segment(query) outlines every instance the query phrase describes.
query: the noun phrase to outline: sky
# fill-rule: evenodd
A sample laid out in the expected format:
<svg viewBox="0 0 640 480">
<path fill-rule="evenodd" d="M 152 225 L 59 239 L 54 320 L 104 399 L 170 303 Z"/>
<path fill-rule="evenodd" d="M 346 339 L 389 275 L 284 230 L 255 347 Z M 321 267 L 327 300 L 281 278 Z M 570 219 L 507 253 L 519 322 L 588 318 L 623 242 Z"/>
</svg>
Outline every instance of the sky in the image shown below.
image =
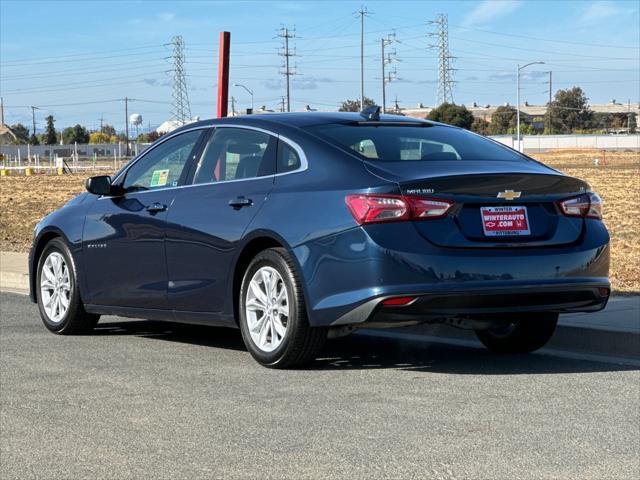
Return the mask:
<svg viewBox="0 0 640 480">
<path fill-rule="evenodd" d="M 397 79 L 387 84 L 387 106 L 397 100 L 401 107 L 432 106 L 436 101 L 438 68 L 432 22 L 439 13 L 448 15 L 449 45 L 454 70 L 453 101 L 459 104 L 495 105 L 516 102 L 516 66 L 539 60 L 545 64 L 528 66 L 521 75 L 521 101 L 543 105 L 548 99 L 548 72 L 552 70 L 553 90 L 581 85 L 592 103 L 640 101 L 640 1 L 587 1 L 504 0 L 496 1 L 321 1 L 317 0 L 279 1 L 61 1 L 0 0 L 0 91 L 5 107 L 5 123 L 31 125 L 31 105 L 39 107 L 35 112 L 39 132 L 44 126 L 44 118 L 52 113 L 58 129 L 78 123 L 96 130 L 101 120 L 121 130 L 125 129 L 124 97 L 132 98 L 128 112 L 142 114 L 144 127 L 154 127 L 171 117 L 172 85 L 172 36 L 184 37 L 188 93 L 193 117 L 209 118 L 215 116 L 218 33 L 223 30 L 231 31 L 231 84 L 241 83 L 254 92 L 255 106 L 277 109 L 285 92 L 281 66 L 279 29 L 284 26 L 296 31 L 291 43 L 297 56 L 290 58 L 297 74 L 291 77 L 291 110 L 302 110 L 306 105 L 319 110 L 335 110 L 342 100 L 360 97 L 360 19 L 355 13 L 364 6 L 369 12 L 364 21 L 365 94 L 381 104 L 381 39 L 394 32 L 397 41 L 387 47 L 387 52 L 396 52 L 396 61 L 386 68 L 396 72 Z M 250 96 L 243 88 L 230 87 L 238 110 L 250 107 Z"/>
</svg>

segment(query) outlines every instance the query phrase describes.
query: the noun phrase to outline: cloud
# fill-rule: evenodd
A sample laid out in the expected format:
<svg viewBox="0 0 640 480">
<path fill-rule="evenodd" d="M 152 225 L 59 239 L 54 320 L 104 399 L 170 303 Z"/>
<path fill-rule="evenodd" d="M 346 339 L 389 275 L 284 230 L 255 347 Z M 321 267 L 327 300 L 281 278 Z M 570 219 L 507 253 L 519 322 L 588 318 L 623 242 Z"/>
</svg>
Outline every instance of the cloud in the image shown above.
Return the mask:
<svg viewBox="0 0 640 480">
<path fill-rule="evenodd" d="M 165 87 L 167 86 L 171 86 L 172 84 L 169 80 L 161 81 L 154 79 L 150 78 L 146 78 L 142 80 L 146 85 L 153 86 L 161 86 Z"/>
<path fill-rule="evenodd" d="M 294 77 L 291 82 L 292 88 L 300 90 L 312 90 L 317 89 L 319 83 L 331 83 L 335 80 L 327 77 L 317 77 L 305 75 L 306 76 Z M 263 80 L 262 85 L 271 90 L 281 90 L 285 88 L 284 81 L 280 78 L 276 79 Z"/>
<path fill-rule="evenodd" d="M 579 22 L 583 24 L 589 24 L 598 23 L 607 18 L 619 15 L 626 12 L 626 10 L 620 7 L 620 5 L 614 2 L 608 1 L 597 1 L 588 5 L 579 18 Z"/>
<path fill-rule="evenodd" d="M 521 72 L 520 77 L 521 81 L 528 81 L 548 78 L 548 72 L 546 71 L 526 70 Z M 516 74 L 515 70 L 513 71 L 504 71 L 498 72 L 489 76 L 489 80 L 502 81 L 509 81 L 516 82 Z"/>
<path fill-rule="evenodd" d="M 518 0 L 507 0 L 503 1 L 491 0 L 485 0 L 480 3 L 470 12 L 466 15 L 462 22 L 462 26 L 468 27 L 490 23 L 495 20 L 509 15 L 521 6 L 521 2 Z"/>
<path fill-rule="evenodd" d="M 171 12 L 162 12 L 157 15 L 160 20 L 166 22 L 170 22 L 174 20 L 175 18 L 175 14 Z"/>
</svg>

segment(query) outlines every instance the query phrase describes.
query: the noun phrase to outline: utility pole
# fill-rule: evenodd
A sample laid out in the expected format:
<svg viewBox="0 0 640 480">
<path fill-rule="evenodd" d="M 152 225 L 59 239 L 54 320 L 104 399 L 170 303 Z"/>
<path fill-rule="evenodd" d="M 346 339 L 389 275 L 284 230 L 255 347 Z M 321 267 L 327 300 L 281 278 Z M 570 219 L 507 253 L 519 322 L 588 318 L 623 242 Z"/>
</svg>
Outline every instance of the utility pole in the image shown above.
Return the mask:
<svg viewBox="0 0 640 480">
<path fill-rule="evenodd" d="M 103 131 L 103 116 L 102 114 L 99 120 L 100 122 L 100 132 L 102 135 Z"/>
<path fill-rule="evenodd" d="M 551 115 L 552 93 L 552 71 L 549 71 L 549 98 L 547 111 L 548 115 L 548 134 L 551 135 L 552 130 Z"/>
<path fill-rule="evenodd" d="M 381 39 L 381 58 L 382 80 L 382 112 L 386 114 L 386 84 L 392 81 L 392 74 L 395 79 L 395 71 L 389 73 L 389 79 L 387 79 L 385 68 L 387 64 L 391 64 L 395 59 L 396 52 L 389 53 L 387 57 L 385 57 L 385 47 L 395 42 L 396 41 L 395 32 L 386 37 Z"/>
<path fill-rule="evenodd" d="M 173 62 L 173 90 L 172 115 L 177 124 L 181 126 L 187 124 L 192 120 L 186 80 L 185 65 L 185 51 L 184 53 L 185 44 L 181 36 L 176 36 L 172 38 L 173 54 L 171 58 Z"/>
<path fill-rule="evenodd" d="M 360 10 L 354 13 L 360 17 L 360 72 L 360 109 L 363 110 L 364 108 L 364 18 L 372 13 L 365 8 L 367 7 L 361 6 Z"/>
<path fill-rule="evenodd" d="M 282 26 L 278 33 L 278 37 L 282 38 L 283 44 L 282 48 L 278 54 L 283 57 L 283 64 L 280 73 L 285 76 L 286 90 L 286 111 L 290 112 L 290 77 L 296 74 L 295 68 L 291 69 L 290 66 L 290 57 L 297 56 L 295 50 L 291 51 L 289 47 L 289 40 L 295 37 L 295 29 L 292 33 L 287 27 Z"/>
<path fill-rule="evenodd" d="M 439 14 L 434 21 L 429 21 L 427 25 L 435 25 L 436 31 L 428 33 L 428 37 L 435 37 L 437 40 L 437 44 L 430 44 L 429 47 L 438 50 L 438 76 L 439 74 L 436 106 L 446 103 L 453 103 L 453 99 L 452 88 L 455 83 L 453 80 L 453 72 L 456 70 L 452 68 L 452 62 L 455 58 L 449 53 L 448 30 L 448 18 L 446 14 Z"/>
<path fill-rule="evenodd" d="M 537 61 L 535 62 L 531 62 L 524 65 L 523 66 L 517 65 L 517 98 L 516 102 L 517 118 L 517 124 L 516 129 L 518 146 L 517 150 L 522 153 L 522 149 L 520 133 L 520 74 L 521 70 L 531 65 L 538 64 L 545 64 L 541 61 Z"/>
<path fill-rule="evenodd" d="M 4 108 L 3 101 L 2 97 L 0 97 L 0 126 L 4 125 Z"/>
<path fill-rule="evenodd" d="M 129 126 L 128 105 L 128 97 L 125 97 L 124 101 L 125 103 L 125 122 L 126 152 L 126 156 L 130 156 L 129 143 Z"/>
<path fill-rule="evenodd" d="M 235 100 L 234 96 L 231 96 L 231 116 L 235 116 Z"/>
<path fill-rule="evenodd" d="M 285 112 L 286 98 L 287 97 L 281 97 L 280 106 L 280 112 Z"/>
<path fill-rule="evenodd" d="M 39 108 L 35 106 L 30 106 L 30 107 L 32 111 L 32 129 L 33 127 L 32 133 L 32 135 L 35 139 L 36 131 L 36 125 L 35 114 L 35 110 L 39 110 Z"/>
</svg>

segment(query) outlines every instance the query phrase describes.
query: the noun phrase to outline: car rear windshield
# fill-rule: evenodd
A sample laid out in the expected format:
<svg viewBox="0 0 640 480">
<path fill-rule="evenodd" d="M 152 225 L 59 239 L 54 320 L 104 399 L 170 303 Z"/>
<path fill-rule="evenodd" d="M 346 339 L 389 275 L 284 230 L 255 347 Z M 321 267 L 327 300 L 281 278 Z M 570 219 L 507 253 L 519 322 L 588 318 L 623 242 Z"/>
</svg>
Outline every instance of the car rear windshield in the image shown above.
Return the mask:
<svg viewBox="0 0 640 480">
<path fill-rule="evenodd" d="M 401 161 L 495 160 L 502 161 L 521 161 L 526 158 L 507 148 L 465 130 L 443 126 L 423 124 L 423 126 L 378 124 L 372 125 L 359 123 L 355 124 L 325 124 L 306 127 L 314 134 L 334 144 L 352 151 L 369 160 L 392 162 Z"/>
</svg>

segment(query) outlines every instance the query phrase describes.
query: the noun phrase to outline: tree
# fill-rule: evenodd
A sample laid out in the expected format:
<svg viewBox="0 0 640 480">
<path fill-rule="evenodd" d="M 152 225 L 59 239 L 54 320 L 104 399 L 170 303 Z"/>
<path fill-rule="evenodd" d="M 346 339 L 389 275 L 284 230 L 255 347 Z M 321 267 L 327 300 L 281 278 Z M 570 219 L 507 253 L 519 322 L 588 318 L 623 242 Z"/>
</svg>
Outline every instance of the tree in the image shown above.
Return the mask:
<svg viewBox="0 0 640 480">
<path fill-rule="evenodd" d="M 628 116 L 628 121 L 629 133 L 635 134 L 637 129 L 637 114 L 635 113 L 629 113 Z"/>
<path fill-rule="evenodd" d="M 471 126 L 471 130 L 474 132 L 485 136 L 490 134 L 489 128 L 491 124 L 485 120 L 481 118 L 475 117 Z"/>
<path fill-rule="evenodd" d="M 15 134 L 16 138 L 16 143 L 21 144 L 26 144 L 29 140 L 29 129 L 22 124 L 18 123 L 13 125 L 10 127 L 11 131 Z"/>
<path fill-rule="evenodd" d="M 114 127 L 110 125 L 107 124 L 103 125 L 100 132 L 110 137 L 113 135 L 116 135 L 116 131 Z"/>
<path fill-rule="evenodd" d="M 110 143 L 110 136 L 104 133 L 98 132 L 91 132 L 89 136 L 89 143 L 92 144 L 101 144 Z"/>
<path fill-rule="evenodd" d="M 509 106 L 501 106 L 496 109 L 491 118 L 490 129 L 491 134 L 495 135 L 506 134 L 516 130 L 517 118 L 517 113 L 516 108 Z M 521 123 L 522 121 L 522 115 L 521 117 Z"/>
<path fill-rule="evenodd" d="M 471 129 L 474 119 L 473 114 L 463 105 L 459 105 L 448 103 L 444 103 L 431 111 L 426 118 L 432 120 L 467 129 Z"/>
<path fill-rule="evenodd" d="M 48 145 L 53 145 L 57 143 L 57 135 L 54 126 L 54 119 L 52 115 L 46 117 L 45 141 L 44 143 Z"/>
<path fill-rule="evenodd" d="M 76 142 L 85 144 L 89 142 L 89 134 L 86 129 L 86 128 L 78 124 L 73 127 L 68 127 L 64 129 L 62 134 L 63 140 L 65 144 L 70 144 Z"/>
<path fill-rule="evenodd" d="M 40 142 L 37 135 L 35 133 L 31 135 L 29 139 L 29 143 L 32 145 L 39 145 L 40 143 Z"/>
<path fill-rule="evenodd" d="M 584 130 L 591 127 L 594 118 L 593 113 L 588 106 L 588 99 L 580 87 L 572 87 L 574 88 L 563 90 L 558 90 L 555 95 L 554 99 L 549 108 L 549 113 L 551 116 L 551 121 L 554 132 L 563 133 L 572 133 L 573 131 Z"/>
<path fill-rule="evenodd" d="M 339 110 L 341 112 L 361 112 L 360 104 L 360 100 L 346 100 L 341 103 Z M 363 97 L 363 102 L 364 108 L 366 108 L 375 105 L 375 102 L 371 99 L 367 97 Z"/>
</svg>

